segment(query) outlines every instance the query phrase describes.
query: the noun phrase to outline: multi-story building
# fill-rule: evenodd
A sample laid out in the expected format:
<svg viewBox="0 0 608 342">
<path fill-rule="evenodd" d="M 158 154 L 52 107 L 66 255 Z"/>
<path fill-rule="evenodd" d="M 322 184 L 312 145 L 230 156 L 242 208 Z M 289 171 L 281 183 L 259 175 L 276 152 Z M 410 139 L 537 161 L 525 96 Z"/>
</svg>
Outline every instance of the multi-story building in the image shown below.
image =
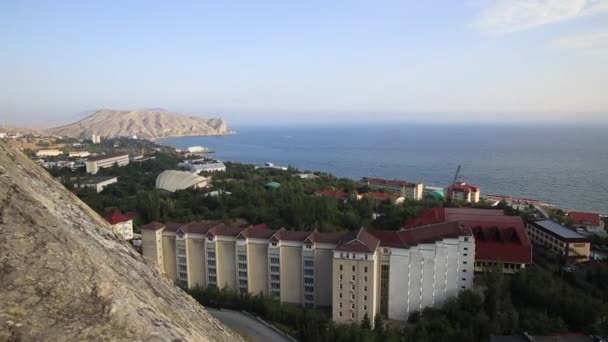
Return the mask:
<svg viewBox="0 0 608 342">
<path fill-rule="evenodd" d="M 439 305 L 462 289 L 471 288 L 473 279 L 474 241 L 471 229 L 455 221 L 397 232 L 389 231 L 369 231 L 363 228 L 356 231 L 326 233 L 289 231 L 284 228 L 277 230 L 251 226 L 246 228 L 214 223 L 165 224 L 153 223 L 142 227 L 143 255 L 154 262 L 168 277 L 187 287 L 206 286 L 229 287 L 241 293 L 270 295 L 285 303 L 307 306 L 325 307 L 332 306 L 333 318 L 338 323 L 360 322 L 367 313 L 371 321 L 380 312 L 390 319 L 404 320 L 410 312 L 429 306 Z"/>
<path fill-rule="evenodd" d="M 89 158 L 85 161 L 86 172 L 92 174 L 96 174 L 102 168 L 108 168 L 113 166 L 116 164 L 119 166 L 124 166 L 129 164 L 129 155 L 124 153 L 117 153 L 115 154 L 102 155 L 98 156 Z"/>
<path fill-rule="evenodd" d="M 444 192 L 446 201 L 460 201 L 470 203 L 478 203 L 480 200 L 480 188 L 463 182 L 456 182 L 446 188 Z"/>
<path fill-rule="evenodd" d="M 399 194 L 401 196 L 407 199 L 420 200 L 423 198 L 424 189 L 424 185 L 421 183 L 411 183 L 406 181 L 400 180 L 390 180 L 375 178 L 364 177 L 360 180 L 361 184 L 366 185 L 375 190 L 383 190 Z"/>
<path fill-rule="evenodd" d="M 560 255 L 577 262 L 587 261 L 589 259 L 591 242 L 590 238 L 582 235 L 554 221 L 548 219 L 546 220 L 528 222 L 526 229 L 533 243 L 544 246 L 552 252 Z"/>
<path fill-rule="evenodd" d="M 98 193 L 102 191 L 106 186 L 117 183 L 118 178 L 114 176 L 100 177 L 99 176 L 84 180 L 79 183 L 74 184 L 75 187 L 80 188 L 87 188 L 94 189 Z"/>
<path fill-rule="evenodd" d="M 72 151 L 68 153 L 68 156 L 72 158 L 84 158 L 90 156 L 90 152 L 86 151 Z"/>
<path fill-rule="evenodd" d="M 133 219 L 125 215 L 118 210 L 113 212 L 106 218 L 109 223 L 113 226 L 114 230 L 118 236 L 124 240 L 132 240 L 134 236 L 133 233 Z"/>
<path fill-rule="evenodd" d="M 405 230 L 421 226 L 445 222 L 456 221 L 470 227 L 475 238 L 475 272 L 481 272 L 490 267 L 502 265 L 504 273 L 514 273 L 519 269 L 524 268 L 532 263 L 532 247 L 522 220 L 519 216 L 505 216 L 504 211 L 500 210 L 461 208 L 429 208 L 423 210 L 418 218 L 412 219 L 405 224 Z"/>
<path fill-rule="evenodd" d="M 593 234 L 604 236 L 608 234 L 605 229 L 604 221 L 602 219 L 599 214 L 594 213 L 580 212 L 576 212 L 572 211 L 568 213 L 568 218 L 572 226 L 576 228 L 582 228 Z"/>
<path fill-rule="evenodd" d="M 56 149 L 42 149 L 44 150 L 39 150 L 36 152 L 36 156 L 39 157 L 51 157 L 63 155 L 63 151 Z"/>
<path fill-rule="evenodd" d="M 98 135 L 93 134 L 92 136 L 91 134 L 91 140 L 93 144 L 99 144 L 101 141 L 101 137 Z"/>
</svg>

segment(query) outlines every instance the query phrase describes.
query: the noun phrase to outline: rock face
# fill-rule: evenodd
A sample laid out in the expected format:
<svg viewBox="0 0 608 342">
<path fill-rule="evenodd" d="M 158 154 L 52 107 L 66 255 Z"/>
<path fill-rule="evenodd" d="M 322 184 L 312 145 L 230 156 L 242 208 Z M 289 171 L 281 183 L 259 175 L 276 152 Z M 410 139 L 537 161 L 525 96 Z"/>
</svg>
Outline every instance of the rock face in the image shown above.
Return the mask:
<svg viewBox="0 0 608 342">
<path fill-rule="evenodd" d="M 77 137 L 94 134 L 106 137 L 120 137 L 136 135 L 141 138 L 156 138 L 182 136 L 217 135 L 229 134 L 224 118 L 213 118 L 209 119 L 197 117 L 184 116 L 167 112 L 162 110 L 143 110 L 123 111 L 104 109 L 74 123 L 46 130 L 50 134 Z"/>
<path fill-rule="evenodd" d="M 202 306 L 162 275 L 127 244 L 117 240 L 110 225 L 43 170 L 19 152 L 11 149 L 0 140 L 0 341 L 70 341 L 74 340 L 135 341 L 242 341 L 239 337 L 211 317 Z"/>
</svg>

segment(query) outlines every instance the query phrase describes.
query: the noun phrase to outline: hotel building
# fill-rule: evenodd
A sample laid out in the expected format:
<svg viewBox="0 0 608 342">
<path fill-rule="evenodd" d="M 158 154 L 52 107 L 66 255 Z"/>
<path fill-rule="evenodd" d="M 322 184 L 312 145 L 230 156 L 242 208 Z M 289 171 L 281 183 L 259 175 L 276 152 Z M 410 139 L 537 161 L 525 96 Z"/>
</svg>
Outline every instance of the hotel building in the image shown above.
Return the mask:
<svg viewBox="0 0 608 342">
<path fill-rule="evenodd" d="M 116 164 L 119 166 L 124 166 L 129 164 L 129 158 L 128 154 L 121 153 L 114 154 L 104 155 L 88 158 L 85 162 L 86 172 L 92 174 L 96 174 L 102 168 L 107 168 L 111 167 Z"/>
<path fill-rule="evenodd" d="M 463 182 L 456 182 L 445 189 L 445 197 L 447 201 L 460 201 L 470 203 L 478 203 L 480 200 L 480 188 Z"/>
<path fill-rule="evenodd" d="M 333 319 L 339 323 L 361 322 L 366 313 L 371 320 L 379 313 L 390 319 L 406 320 L 410 312 L 429 306 L 439 305 L 462 290 L 472 286 L 475 242 L 471 229 L 457 222 L 449 222 L 397 232 L 389 231 L 369 231 L 364 228 L 355 231 L 330 233 L 293 231 L 284 229 L 274 230 L 253 226 L 244 228 L 215 223 L 187 223 L 152 223 L 142 227 L 143 256 L 154 262 L 167 276 L 186 287 L 207 286 L 227 287 L 243 293 L 271 295 L 284 303 L 318 307 L 332 307 Z"/>
<path fill-rule="evenodd" d="M 544 246 L 552 252 L 573 260 L 579 262 L 585 261 L 589 260 L 591 239 L 553 221 L 548 219 L 539 221 L 532 221 L 528 223 L 526 228 L 533 243 Z"/>
<path fill-rule="evenodd" d="M 383 190 L 399 194 L 407 199 L 420 200 L 423 198 L 424 186 L 422 183 L 411 183 L 406 181 L 398 180 L 390 180 L 374 178 L 365 177 L 361 179 L 360 183 L 369 187 L 374 190 Z"/>
</svg>

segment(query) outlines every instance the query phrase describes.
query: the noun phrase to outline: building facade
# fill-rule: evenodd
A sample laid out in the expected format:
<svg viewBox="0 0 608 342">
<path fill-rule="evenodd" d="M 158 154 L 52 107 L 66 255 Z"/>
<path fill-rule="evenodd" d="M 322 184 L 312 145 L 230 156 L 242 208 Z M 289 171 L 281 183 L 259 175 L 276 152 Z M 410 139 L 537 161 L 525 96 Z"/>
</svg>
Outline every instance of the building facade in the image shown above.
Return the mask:
<svg viewBox="0 0 608 342">
<path fill-rule="evenodd" d="M 405 320 L 410 312 L 429 306 L 439 305 L 462 290 L 473 285 L 474 238 L 469 228 L 454 222 L 450 222 L 398 232 L 358 230 L 350 232 L 321 233 L 317 231 L 299 232 L 284 229 L 274 230 L 252 226 L 244 228 L 215 223 L 164 224 L 154 223 L 142 227 L 143 256 L 153 261 L 162 272 L 185 287 L 207 286 L 228 287 L 240 293 L 261 294 L 272 296 L 284 303 L 316 307 L 332 307 L 332 317 L 338 323 L 360 322 L 366 314 L 372 321 L 378 313 L 390 319 Z"/>
<path fill-rule="evenodd" d="M 473 186 L 464 182 L 456 182 L 446 188 L 444 192 L 446 201 L 460 201 L 468 203 L 478 203 L 480 200 L 480 188 L 476 186 Z"/>
<path fill-rule="evenodd" d="M 106 177 L 96 177 L 88 179 L 79 183 L 75 184 L 76 187 L 81 188 L 87 188 L 94 189 L 98 193 L 102 191 L 107 186 L 112 184 L 117 183 L 117 177 L 111 176 Z"/>
<path fill-rule="evenodd" d="M 98 156 L 90 158 L 85 161 L 86 172 L 92 174 L 97 174 L 101 168 L 108 168 L 113 166 L 116 164 L 119 166 L 124 166 L 129 164 L 129 158 L 128 154 L 120 153 L 118 154 L 114 154 Z"/>
<path fill-rule="evenodd" d="M 395 193 L 407 199 L 418 200 L 423 200 L 424 186 L 422 183 L 413 183 L 405 181 L 399 180 L 390 180 L 375 178 L 364 177 L 360 180 L 361 184 L 369 186 L 372 190 L 383 190 Z"/>
<path fill-rule="evenodd" d="M 133 231 L 133 219 L 125 215 L 117 210 L 112 213 L 107 217 L 107 221 L 112 225 L 115 232 L 122 240 L 132 240 L 134 236 Z"/>
<path fill-rule="evenodd" d="M 550 251 L 554 253 L 576 262 L 581 262 L 589 260 L 591 246 L 591 242 L 590 238 L 582 235 L 556 222 L 548 220 L 534 221 L 528 222 L 526 229 L 533 243 L 546 247 Z"/>
</svg>

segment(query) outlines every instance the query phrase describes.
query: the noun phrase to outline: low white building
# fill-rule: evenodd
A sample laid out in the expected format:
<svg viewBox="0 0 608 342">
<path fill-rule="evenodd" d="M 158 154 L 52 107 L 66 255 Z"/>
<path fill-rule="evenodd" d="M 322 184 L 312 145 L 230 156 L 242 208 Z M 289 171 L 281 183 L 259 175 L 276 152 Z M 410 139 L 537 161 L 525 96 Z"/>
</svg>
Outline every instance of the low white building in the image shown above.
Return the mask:
<svg viewBox="0 0 608 342">
<path fill-rule="evenodd" d="M 90 156 L 90 152 L 86 151 L 72 151 L 68 153 L 69 158 L 70 157 L 77 158 L 84 158 Z"/>
<path fill-rule="evenodd" d="M 56 149 L 44 149 L 36 152 L 36 156 L 39 157 L 51 157 L 63 155 L 63 151 Z"/>
<path fill-rule="evenodd" d="M 112 167 L 116 164 L 119 166 L 124 166 L 129 164 L 129 155 L 125 153 L 114 153 L 116 154 L 102 155 L 90 158 L 85 161 L 86 168 L 86 172 L 92 174 L 98 174 L 99 169 Z"/>
<path fill-rule="evenodd" d="M 202 159 L 191 160 L 187 160 L 182 162 L 177 165 L 184 168 L 185 168 L 193 172 L 199 173 L 204 172 L 226 172 L 226 167 L 224 163 L 218 160 L 202 158 Z"/>
<path fill-rule="evenodd" d="M 117 183 L 117 177 L 99 177 L 91 178 L 82 182 L 75 184 L 75 187 L 80 188 L 89 188 L 93 189 L 98 193 L 102 191 L 107 186 L 111 184 Z"/>
<path fill-rule="evenodd" d="M 115 211 L 107 217 L 107 221 L 112 225 L 115 232 L 122 240 L 131 240 L 134 238 L 133 227 L 133 220 L 119 211 Z"/>
</svg>

